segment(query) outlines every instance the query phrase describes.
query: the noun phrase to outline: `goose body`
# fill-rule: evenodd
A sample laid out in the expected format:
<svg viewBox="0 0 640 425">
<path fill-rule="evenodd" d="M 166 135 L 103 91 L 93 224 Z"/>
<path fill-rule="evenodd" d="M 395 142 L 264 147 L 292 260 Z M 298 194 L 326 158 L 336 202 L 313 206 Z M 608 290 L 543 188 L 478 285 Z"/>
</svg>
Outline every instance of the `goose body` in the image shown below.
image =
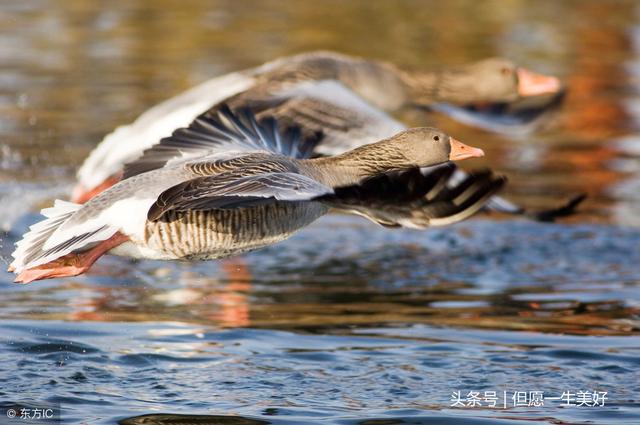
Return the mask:
<svg viewBox="0 0 640 425">
<path fill-rule="evenodd" d="M 223 106 L 216 113 L 199 116 L 189 127 L 178 130 L 125 169 L 126 178 L 82 205 L 59 201 L 51 208 L 42 211 L 46 219 L 34 225 L 17 245 L 11 267 L 21 282 L 83 273 L 105 251 L 140 258 L 163 259 L 205 259 L 220 258 L 252 250 L 281 241 L 332 209 L 364 216 L 384 226 L 422 228 L 459 221 L 479 210 L 504 183 L 504 179 L 486 173 L 472 174 L 459 184 L 448 184 L 454 170 L 446 167 L 423 175 L 419 168 L 482 155 L 482 151 L 466 146 L 433 128 L 410 129 L 378 142 L 363 146 L 334 157 L 309 159 L 320 138 L 304 137 L 297 127 L 282 132 L 274 119 L 257 120 L 247 109 L 235 113 Z"/>
<path fill-rule="evenodd" d="M 286 168 L 298 170 L 291 158 L 260 152 L 249 153 L 239 152 L 229 152 L 230 156 L 213 155 L 198 157 L 196 162 L 182 162 L 134 176 L 121 182 L 89 201 L 75 217 L 81 228 L 69 227 L 69 234 L 60 234 L 53 244 L 58 243 L 73 234 L 87 231 L 90 222 L 107 223 L 112 228 L 128 236 L 129 241 L 113 249 L 113 254 L 139 258 L 165 260 L 183 259 L 198 260 L 222 258 L 260 248 L 286 239 L 297 230 L 306 226 L 327 212 L 329 207 L 319 202 L 270 202 L 262 205 L 219 209 L 171 211 L 164 215 L 161 220 L 147 220 L 147 213 L 163 192 L 184 182 L 203 177 L 197 170 L 197 164 L 220 164 L 207 170 L 207 176 L 214 178 L 224 173 L 231 173 L 238 179 L 267 171 Z"/>
<path fill-rule="evenodd" d="M 307 132 L 321 131 L 326 135 L 316 148 L 315 155 L 334 155 L 389 136 L 407 128 L 388 114 L 406 105 L 431 106 L 440 103 L 465 104 L 474 102 L 511 101 L 517 99 L 522 88 L 518 86 L 521 75 L 533 75 L 540 81 L 537 86 L 540 93 L 557 91 L 561 88 L 557 79 L 530 73 L 503 59 L 491 59 L 457 69 L 427 73 L 408 73 L 388 63 L 358 58 L 331 52 L 313 52 L 279 59 L 255 68 L 230 74 L 212 79 L 150 109 L 130 125 L 121 127 L 106 137 L 89 156 L 78 172 L 79 184 L 73 196 L 74 201 L 83 202 L 120 179 L 124 165 L 140 157 L 142 153 L 178 128 L 186 126 L 204 111 L 217 109 L 223 101 L 234 108 L 249 107 L 259 116 L 270 115 L 278 117 L 280 122 L 301 127 Z M 535 90 L 529 89 L 529 94 L 536 94 Z M 530 86 L 537 85 L 530 78 Z"/>
</svg>

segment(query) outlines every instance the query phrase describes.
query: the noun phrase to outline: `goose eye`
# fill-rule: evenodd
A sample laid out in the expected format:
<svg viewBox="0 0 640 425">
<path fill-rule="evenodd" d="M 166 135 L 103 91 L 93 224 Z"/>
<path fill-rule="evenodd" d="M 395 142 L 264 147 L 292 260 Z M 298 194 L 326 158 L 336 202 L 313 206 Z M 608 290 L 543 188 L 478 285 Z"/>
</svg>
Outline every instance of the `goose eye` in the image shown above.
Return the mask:
<svg viewBox="0 0 640 425">
<path fill-rule="evenodd" d="M 438 137 L 437 135 L 433 137 L 433 140 L 437 142 L 438 141 L 440 140 L 439 135 Z"/>
<path fill-rule="evenodd" d="M 509 68 L 505 67 L 501 69 L 501 71 L 502 75 L 507 76 L 511 75 L 512 74 L 512 70 Z"/>
</svg>

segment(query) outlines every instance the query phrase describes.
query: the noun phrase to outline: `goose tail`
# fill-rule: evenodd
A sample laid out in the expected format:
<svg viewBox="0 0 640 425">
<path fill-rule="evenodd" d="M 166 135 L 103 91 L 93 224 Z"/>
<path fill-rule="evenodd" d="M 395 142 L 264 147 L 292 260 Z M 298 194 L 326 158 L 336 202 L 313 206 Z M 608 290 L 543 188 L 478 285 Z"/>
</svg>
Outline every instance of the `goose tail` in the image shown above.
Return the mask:
<svg viewBox="0 0 640 425">
<path fill-rule="evenodd" d="M 29 230 L 20 241 L 16 243 L 16 248 L 12 254 L 13 260 L 9 267 L 9 271 L 19 274 L 28 269 L 48 263 L 72 252 L 79 250 L 86 249 L 93 244 L 109 238 L 117 231 L 105 225 L 94 224 L 82 226 L 71 226 L 71 229 L 63 229 L 83 206 L 82 205 L 60 200 L 56 200 L 53 207 L 43 209 L 41 213 L 45 219 L 32 225 Z"/>
</svg>

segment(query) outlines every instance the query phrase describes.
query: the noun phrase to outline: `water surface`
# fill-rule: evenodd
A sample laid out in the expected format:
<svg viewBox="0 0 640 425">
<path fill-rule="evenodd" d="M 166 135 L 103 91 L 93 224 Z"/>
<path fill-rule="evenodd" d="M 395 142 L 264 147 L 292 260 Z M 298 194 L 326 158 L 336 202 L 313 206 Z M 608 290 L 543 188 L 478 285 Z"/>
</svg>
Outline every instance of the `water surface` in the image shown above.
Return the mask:
<svg viewBox="0 0 640 425">
<path fill-rule="evenodd" d="M 486 158 L 467 162 L 468 167 L 490 166 L 510 177 L 507 197 L 533 207 L 551 206 L 580 191 L 591 195 L 581 214 L 553 225 L 484 215 L 452 227 L 421 232 L 383 229 L 358 218 L 333 216 L 323 218 L 287 242 L 228 261 L 199 263 L 134 262 L 113 256 L 101 259 L 87 275 L 14 286 L 11 274 L 0 272 L 0 410 L 19 404 L 58 406 L 65 423 L 356 424 L 412 424 L 639 423 L 640 364 L 640 227 L 640 8 L 633 2 L 507 0 L 503 1 L 292 2 L 250 1 L 139 1 L 33 0 L 0 4 L 0 225 L 5 232 L 0 253 L 7 260 L 15 242 L 38 217 L 37 210 L 69 192 L 78 165 L 105 133 L 129 121 L 150 106 L 212 76 L 255 65 L 279 56 L 320 48 L 385 59 L 406 67 L 427 68 L 458 64 L 495 55 L 507 56 L 533 69 L 559 75 L 570 88 L 563 108 L 534 133 L 494 134 L 457 123 L 443 115 L 406 112 L 401 116 L 414 125 L 436 124 L 463 141 L 485 148 Z M 561 400 L 546 400 L 543 406 L 513 406 L 512 394 L 540 391 L 550 398 L 580 391 L 608 393 L 604 406 L 565 405 Z M 452 395 L 496 391 L 496 407 L 455 407 Z"/>
</svg>

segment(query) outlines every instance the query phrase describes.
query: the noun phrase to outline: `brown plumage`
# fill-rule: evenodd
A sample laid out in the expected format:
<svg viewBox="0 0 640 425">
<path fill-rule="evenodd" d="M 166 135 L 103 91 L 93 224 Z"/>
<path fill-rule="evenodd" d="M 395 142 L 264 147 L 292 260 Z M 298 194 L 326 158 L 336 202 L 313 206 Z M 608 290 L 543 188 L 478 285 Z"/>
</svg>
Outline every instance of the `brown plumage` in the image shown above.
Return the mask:
<svg viewBox="0 0 640 425">
<path fill-rule="evenodd" d="M 191 121 L 208 109 L 214 114 L 223 102 L 235 109 L 249 107 L 259 119 L 269 116 L 277 118 L 281 128 L 292 126 L 301 127 L 305 138 L 321 131 L 325 136 L 313 149 L 315 155 L 334 155 L 395 134 L 406 128 L 387 113 L 403 107 L 431 108 L 444 103 L 456 105 L 506 103 L 544 93 L 555 94 L 562 88 L 557 78 L 532 73 L 505 59 L 490 59 L 463 66 L 434 71 L 404 70 L 389 63 L 331 52 L 320 51 L 296 55 L 275 60 L 262 66 L 213 79 L 149 110 L 131 125 L 120 128 L 106 138 L 87 159 L 79 171 L 80 185 L 77 189 L 75 199 L 84 201 L 104 189 L 101 185 L 105 180 L 119 176 L 124 164 L 137 158 L 143 150 L 157 143 L 177 128 L 188 126 Z"/>
<path fill-rule="evenodd" d="M 77 261 L 79 257 L 94 260 L 106 250 L 139 258 L 170 259 L 200 259 L 219 258 L 259 248 L 283 240 L 332 209 L 361 215 L 384 226 L 421 228 L 452 223 L 466 218 L 482 207 L 503 185 L 505 180 L 488 172 L 473 173 L 460 183 L 451 183 L 451 169 L 445 168 L 423 174 L 418 168 L 481 155 L 481 150 L 464 145 L 438 130 L 430 128 L 411 129 L 375 143 L 330 158 L 307 158 L 311 151 L 296 147 L 314 144 L 314 140 L 297 140 L 301 132 L 293 130 L 285 137 L 272 130 L 277 126 L 270 120 L 258 122 L 248 110 L 234 112 L 222 107 L 218 114 L 202 116 L 188 128 L 177 132 L 158 146 L 159 150 L 186 148 L 178 157 L 168 160 L 162 167 L 132 175 L 83 205 L 60 204 L 46 212 L 48 219 L 34 226 L 17 247 L 12 265 L 23 282 L 47 277 L 81 273 L 91 265 Z M 224 150 L 213 153 L 209 148 L 224 146 Z M 157 159 L 152 149 L 144 155 Z M 113 249 L 113 240 L 121 244 Z"/>
</svg>

